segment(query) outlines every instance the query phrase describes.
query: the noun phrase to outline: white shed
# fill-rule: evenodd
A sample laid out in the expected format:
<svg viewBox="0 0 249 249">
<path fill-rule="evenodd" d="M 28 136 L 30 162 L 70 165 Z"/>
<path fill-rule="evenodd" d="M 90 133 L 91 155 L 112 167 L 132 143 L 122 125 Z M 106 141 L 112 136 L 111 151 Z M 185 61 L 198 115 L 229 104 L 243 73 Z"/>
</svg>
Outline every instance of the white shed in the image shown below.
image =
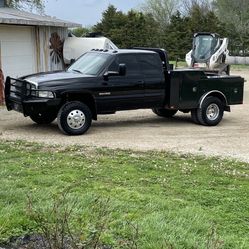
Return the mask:
<svg viewBox="0 0 249 249">
<path fill-rule="evenodd" d="M 3 71 L 4 76 L 18 77 L 24 75 L 38 72 L 62 69 L 64 65 L 63 58 L 63 41 L 68 35 L 68 28 L 80 27 L 82 25 L 58 19 L 57 18 L 44 15 L 40 15 L 5 7 L 3 7 L 3 0 L 0 0 L 0 75 Z M 0 104 L 1 102 L 1 85 L 4 84 L 0 82 Z"/>
</svg>

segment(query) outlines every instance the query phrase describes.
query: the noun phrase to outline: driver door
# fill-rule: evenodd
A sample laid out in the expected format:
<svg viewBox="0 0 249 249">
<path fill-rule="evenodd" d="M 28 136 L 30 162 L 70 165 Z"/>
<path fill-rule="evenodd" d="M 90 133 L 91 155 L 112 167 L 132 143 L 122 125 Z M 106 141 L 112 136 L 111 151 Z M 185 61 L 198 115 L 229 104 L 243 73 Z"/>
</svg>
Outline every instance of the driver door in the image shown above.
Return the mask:
<svg viewBox="0 0 249 249">
<path fill-rule="evenodd" d="M 102 99 L 100 108 L 106 111 L 114 111 L 123 110 L 143 108 L 144 104 L 144 97 L 145 93 L 144 86 L 144 80 L 135 54 L 118 54 L 115 58 L 109 67 L 108 71 L 119 71 L 119 64 L 126 64 L 126 76 L 109 76 L 108 79 L 103 79 L 102 82 L 101 91 L 103 95 L 98 97 Z"/>
</svg>

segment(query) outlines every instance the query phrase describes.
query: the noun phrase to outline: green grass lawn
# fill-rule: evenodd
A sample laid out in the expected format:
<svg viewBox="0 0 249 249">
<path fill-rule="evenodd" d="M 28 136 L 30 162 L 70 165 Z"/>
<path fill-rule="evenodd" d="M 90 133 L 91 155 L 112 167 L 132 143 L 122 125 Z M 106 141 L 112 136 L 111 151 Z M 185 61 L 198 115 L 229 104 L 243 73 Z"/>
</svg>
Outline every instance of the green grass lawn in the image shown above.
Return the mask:
<svg viewBox="0 0 249 249">
<path fill-rule="evenodd" d="M 169 61 L 169 63 L 174 65 L 174 69 L 175 68 L 177 64 L 177 68 L 184 68 L 188 67 L 186 62 L 184 61 L 178 61 L 176 64 L 176 61 Z"/>
<path fill-rule="evenodd" d="M 0 141 L 0 240 L 4 241 L 13 236 L 36 233 L 39 226 L 29 214 L 28 199 L 32 198 L 32 205 L 44 215 L 50 215 L 53 197 L 69 188 L 68 203 L 73 203 L 76 199 L 78 204 L 74 206 L 74 228 L 80 230 L 84 223 L 94 223 L 93 219 L 88 218 L 94 216 L 94 199 L 99 198 L 102 202 L 108 201 L 108 218 L 105 222 L 106 229 L 100 239 L 114 248 L 127 248 L 122 242 L 126 239 L 135 241 L 136 246 L 128 248 L 155 249 L 168 248 L 249 248 L 249 165 L 245 163 L 215 158 L 209 158 L 171 154 L 164 152 L 140 152 L 104 149 L 77 147 L 71 147 L 65 148 L 57 146 L 50 147 L 33 143 Z M 82 219 L 75 219 L 76 215 Z"/>
<path fill-rule="evenodd" d="M 241 65 L 231 65 L 231 70 L 248 70 L 249 69 L 249 65 L 239 64 Z"/>
</svg>

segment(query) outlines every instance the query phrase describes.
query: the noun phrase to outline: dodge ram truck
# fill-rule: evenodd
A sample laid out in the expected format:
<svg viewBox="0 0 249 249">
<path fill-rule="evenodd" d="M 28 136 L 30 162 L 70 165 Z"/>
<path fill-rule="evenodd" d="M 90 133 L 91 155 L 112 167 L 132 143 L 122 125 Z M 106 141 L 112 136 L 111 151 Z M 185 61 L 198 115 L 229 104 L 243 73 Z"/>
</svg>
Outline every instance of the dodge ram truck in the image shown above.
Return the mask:
<svg viewBox="0 0 249 249">
<path fill-rule="evenodd" d="M 200 70 L 188 69 L 172 70 L 169 65 L 166 51 L 162 49 L 142 48 L 134 49 L 106 50 L 92 50 L 83 55 L 65 71 L 61 71 L 35 74 L 15 79 L 7 77 L 5 85 L 5 97 L 7 109 L 18 111 L 29 117 L 38 124 L 49 124 L 57 118 L 58 126 L 63 133 L 70 135 L 79 135 L 85 133 L 90 127 L 93 120 L 97 120 L 97 116 L 101 114 L 112 114 L 117 111 L 148 108 L 152 109 L 155 114 L 162 117 L 172 117 L 178 111 L 186 113 L 190 112 L 194 122 L 202 125 L 211 126 L 217 125 L 222 119 L 224 111 L 230 111 L 230 105 L 243 104 L 244 78 L 237 76 L 218 75 Z"/>
</svg>

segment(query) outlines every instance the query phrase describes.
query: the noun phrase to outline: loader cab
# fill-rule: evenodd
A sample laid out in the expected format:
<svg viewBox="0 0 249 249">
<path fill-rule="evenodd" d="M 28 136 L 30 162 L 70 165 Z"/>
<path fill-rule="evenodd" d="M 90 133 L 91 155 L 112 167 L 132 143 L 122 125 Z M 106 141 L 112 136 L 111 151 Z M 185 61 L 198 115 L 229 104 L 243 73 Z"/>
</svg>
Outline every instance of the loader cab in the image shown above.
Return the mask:
<svg viewBox="0 0 249 249">
<path fill-rule="evenodd" d="M 197 33 L 194 35 L 193 42 L 192 56 L 194 63 L 207 63 L 208 61 L 211 57 L 218 49 L 220 45 L 220 38 L 218 34 L 210 33 Z"/>
</svg>

